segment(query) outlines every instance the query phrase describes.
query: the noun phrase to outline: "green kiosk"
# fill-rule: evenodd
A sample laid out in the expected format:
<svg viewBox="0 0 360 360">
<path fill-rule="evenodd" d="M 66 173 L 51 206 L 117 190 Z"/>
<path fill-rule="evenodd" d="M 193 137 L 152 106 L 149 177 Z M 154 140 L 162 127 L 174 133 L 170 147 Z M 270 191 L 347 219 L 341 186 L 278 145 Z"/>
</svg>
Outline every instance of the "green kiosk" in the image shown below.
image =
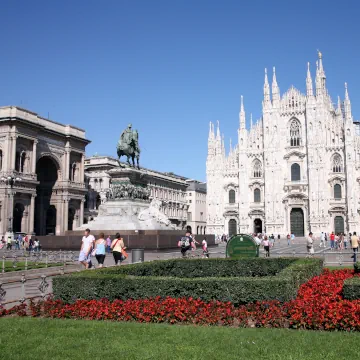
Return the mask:
<svg viewBox="0 0 360 360">
<path fill-rule="evenodd" d="M 251 235 L 243 234 L 232 235 L 227 244 L 226 251 L 226 258 L 240 258 L 259 257 L 259 247 Z"/>
</svg>

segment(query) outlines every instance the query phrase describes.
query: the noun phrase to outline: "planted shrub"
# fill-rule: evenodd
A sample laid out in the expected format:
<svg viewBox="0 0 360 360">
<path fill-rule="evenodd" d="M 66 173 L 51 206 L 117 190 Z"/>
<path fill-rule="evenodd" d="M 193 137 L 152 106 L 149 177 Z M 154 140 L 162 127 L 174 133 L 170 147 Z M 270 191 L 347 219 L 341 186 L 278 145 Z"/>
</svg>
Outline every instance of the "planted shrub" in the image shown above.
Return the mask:
<svg viewBox="0 0 360 360">
<path fill-rule="evenodd" d="M 343 296 L 345 299 L 352 300 L 360 299 L 360 277 L 356 276 L 353 277 L 344 281 L 343 290 Z"/>
<path fill-rule="evenodd" d="M 106 269 L 99 271 L 87 271 L 71 275 L 58 277 L 53 279 L 53 291 L 55 298 L 61 299 L 66 302 L 73 302 L 79 299 L 98 299 L 105 298 L 111 301 L 117 299 L 141 299 L 160 296 L 162 298 L 168 297 L 179 298 L 187 297 L 198 298 L 204 301 L 215 300 L 240 304 L 266 300 L 276 300 L 283 302 L 295 298 L 299 286 L 315 275 L 320 274 L 322 267 L 322 259 L 275 259 L 246 259 L 247 271 L 244 263 L 242 267 L 235 263 L 241 263 L 245 260 L 213 259 L 217 261 L 199 260 L 187 260 L 154 262 L 121 267 L 114 269 Z M 251 276 L 229 276 L 235 274 L 236 269 Z M 265 269 L 271 269 L 275 275 L 265 276 Z M 159 273 L 164 276 L 148 276 Z M 282 267 L 287 261 L 288 267 Z M 199 277 L 206 272 L 207 276 Z M 282 268 L 281 272 L 274 270 Z M 215 264 L 213 268 L 208 264 Z M 255 265 L 251 266 L 252 261 Z"/>
</svg>

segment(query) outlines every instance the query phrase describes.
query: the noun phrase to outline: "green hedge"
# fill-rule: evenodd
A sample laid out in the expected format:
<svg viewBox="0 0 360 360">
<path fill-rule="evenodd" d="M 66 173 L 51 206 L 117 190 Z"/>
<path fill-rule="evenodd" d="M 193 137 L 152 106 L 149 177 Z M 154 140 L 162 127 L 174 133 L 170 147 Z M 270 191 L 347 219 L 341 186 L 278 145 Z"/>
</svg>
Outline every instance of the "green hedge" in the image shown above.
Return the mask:
<svg viewBox="0 0 360 360">
<path fill-rule="evenodd" d="M 287 267 L 292 263 L 298 259 L 294 258 L 261 258 L 243 259 L 240 261 L 237 259 L 225 259 L 215 258 L 213 259 L 178 259 L 147 262 L 112 268 L 103 269 L 102 272 L 109 274 L 120 274 L 138 276 L 152 276 L 157 277 L 161 276 L 187 278 L 210 277 L 258 277 L 275 275 Z"/>
<path fill-rule="evenodd" d="M 312 277 L 321 273 L 323 261 L 319 259 L 294 259 L 289 266 L 275 276 L 221 277 L 175 277 L 165 276 L 161 277 L 149 276 L 138 276 L 118 273 L 122 271 L 127 272 L 127 266 L 118 268 L 117 272 L 108 269 L 100 271 L 89 271 L 53 278 L 53 291 L 55 298 L 59 298 L 67 302 L 72 302 L 78 299 L 97 299 L 106 298 L 111 301 L 115 299 L 136 299 L 160 296 L 201 298 L 205 301 L 215 300 L 224 301 L 230 301 L 235 304 L 239 304 L 265 300 L 274 300 L 285 301 L 295 298 L 299 285 Z M 183 268 L 193 267 L 193 260 L 181 260 Z M 208 260 L 199 260 L 198 267 L 207 266 Z M 144 269 L 143 264 L 132 265 L 132 268 L 138 267 Z M 279 262 L 279 259 L 274 258 L 266 261 Z M 223 258 L 224 264 L 230 263 Z M 258 258 L 252 260 L 257 263 Z M 235 260 L 242 262 L 243 260 Z"/>
<path fill-rule="evenodd" d="M 345 299 L 352 300 L 360 299 L 360 277 L 352 277 L 354 278 L 347 279 L 344 281 L 343 290 L 343 296 Z"/>
</svg>

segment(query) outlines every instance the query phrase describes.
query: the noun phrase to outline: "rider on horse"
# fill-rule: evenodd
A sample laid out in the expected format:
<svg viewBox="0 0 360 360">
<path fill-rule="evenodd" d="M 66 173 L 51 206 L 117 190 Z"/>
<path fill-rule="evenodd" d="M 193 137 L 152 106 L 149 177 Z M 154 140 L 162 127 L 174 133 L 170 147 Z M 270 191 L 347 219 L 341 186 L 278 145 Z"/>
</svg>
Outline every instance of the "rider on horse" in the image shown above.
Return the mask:
<svg viewBox="0 0 360 360">
<path fill-rule="evenodd" d="M 139 168 L 139 160 L 140 150 L 138 142 L 138 134 L 137 130 L 132 130 L 132 124 L 129 124 L 127 128 L 123 131 L 120 137 L 117 147 L 117 152 L 120 160 L 123 155 L 127 156 L 127 162 L 130 164 L 129 158 L 132 157 L 133 166 L 135 166 L 135 157 L 137 160 L 137 165 Z"/>
</svg>

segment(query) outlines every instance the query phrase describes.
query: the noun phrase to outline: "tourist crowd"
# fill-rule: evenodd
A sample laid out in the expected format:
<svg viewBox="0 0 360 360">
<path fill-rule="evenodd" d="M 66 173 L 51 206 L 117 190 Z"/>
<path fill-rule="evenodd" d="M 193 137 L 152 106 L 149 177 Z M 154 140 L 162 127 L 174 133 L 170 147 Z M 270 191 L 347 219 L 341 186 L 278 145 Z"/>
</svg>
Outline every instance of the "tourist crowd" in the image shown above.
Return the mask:
<svg viewBox="0 0 360 360">
<path fill-rule="evenodd" d="M 39 240 L 35 237 L 34 238 L 30 235 L 24 234 L 25 235 L 19 234 L 18 234 L 13 237 L 9 235 L 6 240 L 5 237 L 6 236 L 2 236 L 0 243 L 0 249 L 13 250 L 21 250 L 32 251 L 37 252 L 41 250 L 41 245 Z"/>
</svg>

